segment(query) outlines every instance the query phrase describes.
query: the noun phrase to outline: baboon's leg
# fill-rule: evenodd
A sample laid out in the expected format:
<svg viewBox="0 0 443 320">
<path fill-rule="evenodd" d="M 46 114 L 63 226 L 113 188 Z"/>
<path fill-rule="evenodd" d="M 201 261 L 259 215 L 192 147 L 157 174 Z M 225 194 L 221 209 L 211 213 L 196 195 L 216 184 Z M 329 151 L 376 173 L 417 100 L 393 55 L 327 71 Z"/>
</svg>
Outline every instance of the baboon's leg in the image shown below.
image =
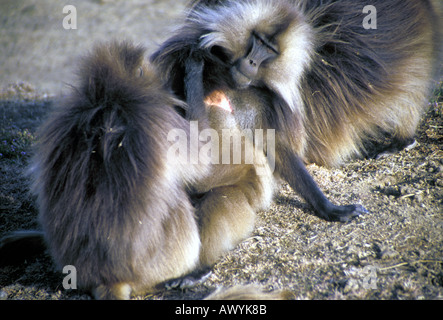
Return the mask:
<svg viewBox="0 0 443 320">
<path fill-rule="evenodd" d="M 119 283 L 111 286 L 107 286 L 101 285 L 94 289 L 93 292 L 94 298 L 98 300 L 129 300 L 130 298 L 131 293 L 132 289 L 130 285 L 126 283 Z"/>
<path fill-rule="evenodd" d="M 171 289 L 178 288 L 182 289 L 194 286 L 204 281 L 210 276 L 212 267 L 223 254 L 235 247 L 238 243 L 247 238 L 254 228 L 255 212 L 249 203 L 247 198 L 241 187 L 237 186 L 225 186 L 213 189 L 204 195 L 204 196 L 196 205 L 199 219 L 201 243 L 202 243 L 200 254 L 200 267 L 194 271 L 185 276 L 166 281 L 158 286 L 159 289 Z"/>
<path fill-rule="evenodd" d="M 212 266 L 224 254 L 250 235 L 254 228 L 255 216 L 255 212 L 251 206 L 246 196 L 242 187 L 236 186 L 227 186 L 213 189 L 206 194 L 197 209 L 199 219 L 202 248 L 200 254 L 200 264 L 203 266 Z"/>
</svg>

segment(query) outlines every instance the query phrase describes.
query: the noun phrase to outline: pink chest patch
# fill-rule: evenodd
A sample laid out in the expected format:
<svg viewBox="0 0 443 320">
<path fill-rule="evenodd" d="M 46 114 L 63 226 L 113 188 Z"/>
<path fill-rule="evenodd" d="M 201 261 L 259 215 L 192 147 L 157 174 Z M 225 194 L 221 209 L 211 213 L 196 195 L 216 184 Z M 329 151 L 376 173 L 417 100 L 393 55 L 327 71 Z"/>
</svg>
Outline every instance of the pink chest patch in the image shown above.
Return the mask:
<svg viewBox="0 0 443 320">
<path fill-rule="evenodd" d="M 223 91 L 215 91 L 208 95 L 204 101 L 207 105 L 211 105 L 214 106 L 219 107 L 231 113 L 233 112 L 232 106 L 229 100 Z"/>
</svg>

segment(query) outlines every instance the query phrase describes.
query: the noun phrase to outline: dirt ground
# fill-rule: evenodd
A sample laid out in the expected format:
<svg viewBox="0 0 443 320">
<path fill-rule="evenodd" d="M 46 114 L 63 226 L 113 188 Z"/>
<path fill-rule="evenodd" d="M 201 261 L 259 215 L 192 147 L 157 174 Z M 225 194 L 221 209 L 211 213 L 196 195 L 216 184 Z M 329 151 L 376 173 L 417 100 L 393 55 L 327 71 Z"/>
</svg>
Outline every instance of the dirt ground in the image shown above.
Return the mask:
<svg viewBox="0 0 443 320">
<path fill-rule="evenodd" d="M 140 297 L 136 299 L 199 299 L 221 286 L 226 287 L 238 284 L 257 284 L 266 289 L 288 289 L 296 299 L 443 299 L 443 85 L 435 83 L 438 87 L 418 131 L 416 147 L 382 159 L 353 161 L 342 168 L 329 169 L 312 165 L 307 167 L 326 195 L 336 204 L 361 203 L 371 212 L 347 224 L 329 223 L 314 216 L 310 208 L 286 185 L 282 187 L 271 208 L 259 214 L 253 235 L 228 254 L 216 265 L 210 278 L 203 284 L 183 292 L 168 292 Z M 73 69 L 78 57 L 90 49 L 94 42 L 107 40 L 113 37 L 128 38 L 154 48 L 166 37 L 173 25 L 170 19 L 180 16 L 185 1 L 170 0 L 160 1 L 81 0 L 68 2 L 55 0 L 7 0 L 0 3 L 0 237 L 13 230 L 38 229 L 35 201 L 28 193 L 28 180 L 24 175 L 36 129 L 50 109 L 55 95 L 64 94 L 68 84 L 74 82 Z M 64 275 L 54 270 L 51 259 L 44 254 L 21 265 L 0 268 L 0 300 L 13 299 L 91 299 L 88 294 L 79 290 L 65 290 L 62 285 Z M 75 4 L 78 16 L 78 30 L 64 30 L 62 24 L 63 16 L 62 9 L 65 4 Z"/>
</svg>

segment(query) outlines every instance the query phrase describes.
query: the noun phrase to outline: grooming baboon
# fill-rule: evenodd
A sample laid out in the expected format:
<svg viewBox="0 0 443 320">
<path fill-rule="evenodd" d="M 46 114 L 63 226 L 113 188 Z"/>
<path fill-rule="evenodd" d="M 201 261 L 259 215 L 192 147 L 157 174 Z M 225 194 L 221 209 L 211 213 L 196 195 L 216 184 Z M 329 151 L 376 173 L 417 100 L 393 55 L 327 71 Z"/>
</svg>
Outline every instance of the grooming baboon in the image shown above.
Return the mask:
<svg viewBox="0 0 443 320">
<path fill-rule="evenodd" d="M 177 36 L 172 38 L 154 55 L 154 59 L 162 64 L 173 89 L 180 95 L 181 58 L 198 51 L 205 63 L 205 95 L 218 88 L 234 90 L 228 93 L 233 101 L 240 95 L 241 103 L 248 103 L 247 93 L 263 99 L 273 100 L 284 105 L 288 116 L 300 122 L 290 133 L 294 138 L 298 155 L 306 161 L 326 165 L 335 166 L 352 157 L 380 152 L 387 146 L 376 145 L 376 140 L 390 135 L 394 149 L 412 143 L 419 118 L 425 109 L 433 75 L 439 67 L 437 58 L 441 43 L 441 25 L 436 1 L 422 0 L 360 0 L 277 0 L 273 1 L 263 0 L 196 0 L 187 19 Z M 376 9 L 376 24 L 373 29 L 364 26 L 366 15 L 362 9 L 369 5 Z M 259 62 L 252 69 L 248 61 Z M 272 106 L 265 106 L 268 114 Z M 250 54 L 256 54 L 251 61 Z"/>
<path fill-rule="evenodd" d="M 303 162 L 314 162 L 324 165 L 338 165 L 348 158 L 368 153 L 372 149 L 381 149 L 376 140 L 387 135 L 392 137 L 392 147 L 402 147 L 412 142 L 419 119 L 425 109 L 440 42 L 438 17 L 430 1 L 420 0 L 367 1 L 343 0 L 315 1 L 267 0 L 219 1 L 203 0 L 194 2 L 187 18 L 177 34 L 166 41 L 152 57 L 152 61 L 161 67 L 161 73 L 174 93 L 182 99 L 201 100 L 215 92 L 222 93 L 231 101 L 234 116 L 242 128 L 276 128 L 276 173 L 282 177 L 313 206 L 318 215 L 327 219 L 345 221 L 365 211 L 361 206 L 333 206 L 323 195 L 305 169 Z M 365 28 L 363 8 L 368 4 L 377 9 L 377 27 L 372 29 Z M 189 60 L 195 66 L 200 65 L 203 81 L 201 92 L 188 93 L 188 87 L 198 87 L 199 77 L 186 77 L 190 71 Z M 192 118 L 192 109 L 198 107 L 199 103 L 191 103 L 189 113 Z"/>
<path fill-rule="evenodd" d="M 14 260 L 14 255 L 25 254 L 27 243 L 42 247 L 42 236 L 58 268 L 68 265 L 76 266 L 78 287 L 90 290 L 97 299 L 127 299 L 131 295 L 172 287 L 185 287 L 205 278 L 209 269 L 224 252 L 231 249 L 252 232 L 256 210 L 269 206 L 274 190 L 273 175 L 262 150 L 255 151 L 253 162 L 246 164 L 222 164 L 222 155 L 228 153 L 232 158 L 234 143 L 222 144 L 222 138 L 197 142 L 197 150 L 192 150 L 192 124 L 200 134 L 207 128 L 213 135 L 242 135 L 231 113 L 210 104 L 203 105 L 204 112 L 198 122 L 192 123 L 179 114 L 188 109 L 186 104 L 176 99 L 166 91 L 152 67 L 143 63 L 144 49 L 127 43 L 114 43 L 98 46 L 85 60 L 80 72 L 80 84 L 68 97 L 59 102 L 59 106 L 41 128 L 31 169 L 34 178 L 33 191 L 37 196 L 42 232 L 18 232 L 4 238 L 0 243 L 1 260 Z M 255 289 L 241 288 L 219 294 L 215 297 L 225 297 L 239 294 L 245 297 L 258 297 Z M 208 153 L 208 143 L 213 153 L 219 147 L 218 159 L 192 161 L 194 151 Z M 252 141 L 245 137 L 240 143 L 244 151 Z M 21 245 L 22 252 L 15 251 Z M 185 144 L 179 144 L 183 137 Z"/>
</svg>

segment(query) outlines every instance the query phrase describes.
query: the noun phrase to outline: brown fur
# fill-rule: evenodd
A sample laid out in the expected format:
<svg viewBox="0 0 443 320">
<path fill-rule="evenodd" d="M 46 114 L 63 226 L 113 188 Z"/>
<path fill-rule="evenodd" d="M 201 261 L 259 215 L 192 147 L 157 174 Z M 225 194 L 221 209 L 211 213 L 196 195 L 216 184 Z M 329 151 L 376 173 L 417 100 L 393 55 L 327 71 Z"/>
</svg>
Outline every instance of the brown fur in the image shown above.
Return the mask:
<svg viewBox="0 0 443 320">
<path fill-rule="evenodd" d="M 413 139 L 420 118 L 426 109 L 434 73 L 438 66 L 436 58 L 441 40 L 439 20 L 435 10 L 429 1 L 421 0 L 400 1 L 331 1 L 325 8 L 312 13 L 309 21 L 316 34 L 313 60 L 305 76 L 301 87 L 306 114 L 307 145 L 305 159 L 319 164 L 335 166 L 352 157 L 364 155 L 371 151 L 365 142 L 379 138 L 381 134 L 389 134 L 393 140 L 401 142 Z M 377 10 L 377 30 L 366 30 L 360 26 L 365 14 L 361 13 L 361 8 L 366 5 L 374 5 Z"/>
<path fill-rule="evenodd" d="M 144 49 L 128 44 L 113 44 L 109 46 L 99 46 L 85 61 L 81 71 L 80 85 L 68 98 L 60 102 L 60 106 L 40 130 L 38 143 L 32 169 L 35 177 L 34 188 L 40 207 L 40 220 L 50 252 L 58 266 L 73 265 L 77 268 L 79 287 L 95 289 L 98 297 L 126 298 L 128 290 L 119 290 L 129 285 L 134 292 L 143 291 L 166 279 L 179 276 L 194 269 L 198 263 L 200 242 L 193 209 L 183 186 L 206 172 L 206 168 L 174 167 L 166 161 L 167 133 L 174 128 L 189 130 L 187 122 L 178 115 L 172 106 L 180 103 L 169 96 L 152 71 L 148 70 L 142 77 L 138 76 L 143 60 Z"/>
<path fill-rule="evenodd" d="M 275 130 L 275 152 L 266 155 L 275 162 L 275 175 L 284 179 L 314 208 L 315 214 L 327 220 L 345 222 L 367 211 L 360 205 L 337 206 L 331 203 L 323 194 L 305 168 L 303 162 L 307 147 L 307 130 L 305 122 L 306 118 L 303 102 L 303 93 L 299 90 L 303 82 L 303 76 L 309 68 L 315 44 L 313 40 L 315 33 L 300 8 L 289 1 L 248 0 L 250 1 L 223 1 L 222 5 L 213 5 L 203 2 L 195 5 L 183 25 L 176 35 L 166 41 L 151 59 L 159 67 L 167 85 L 181 98 L 187 100 L 190 107 L 187 116 L 192 119 L 196 114 L 202 114 L 199 101 L 203 101 L 214 92 L 224 92 L 233 105 L 233 116 L 241 129 L 254 129 Z"/>
<path fill-rule="evenodd" d="M 171 279 L 179 278 L 197 269 L 213 265 L 221 255 L 249 235 L 253 227 L 256 210 L 265 207 L 270 203 L 273 192 L 272 174 L 262 154 L 257 153 L 257 164 L 265 168 L 265 174 L 257 175 L 255 164 L 236 165 L 189 163 L 189 153 L 185 160 L 172 157 L 167 153 L 173 142 L 167 140 L 171 130 L 180 130 L 190 137 L 190 122 L 184 119 L 177 110 L 186 109 L 186 105 L 166 92 L 153 69 L 143 63 L 143 49 L 126 43 L 97 46 L 85 60 L 80 72 L 80 84 L 69 97 L 60 101 L 59 107 L 41 128 L 32 169 L 35 180 L 33 190 L 37 195 L 40 208 L 40 220 L 49 251 L 58 266 L 72 265 L 77 268 L 78 286 L 91 290 L 97 299 L 127 299 L 131 295 L 156 290 L 157 286 Z M 229 129 L 235 135 L 239 130 L 231 114 L 217 107 L 207 106 L 208 117 L 199 123 L 201 129 L 209 123 L 213 130 Z M 198 194 L 199 198 L 191 202 L 190 194 Z M 242 144 L 251 143 L 246 138 Z"/>
<path fill-rule="evenodd" d="M 193 1 L 189 15 L 179 33 L 181 38 L 173 38 L 154 55 L 154 60 L 159 62 L 167 74 L 173 73 L 170 78 L 180 77 L 180 69 L 177 63 L 184 56 L 188 55 L 191 47 L 204 49 L 211 54 L 205 57 L 205 85 L 208 92 L 221 87 L 229 88 L 236 81 L 229 77 L 232 64 L 247 51 L 247 46 L 252 31 L 270 35 L 277 34 L 272 40 L 280 50 L 278 57 L 261 68 L 257 78 L 251 86 L 262 101 L 268 96 L 283 100 L 290 112 L 283 111 L 286 124 L 271 123 L 275 128 L 284 124 L 289 129 L 285 132 L 294 151 L 307 162 L 314 162 L 322 165 L 337 166 L 352 157 L 373 156 L 385 150 L 377 142 L 386 136 L 390 138 L 393 146 L 404 146 L 412 140 L 419 120 L 427 106 L 427 98 L 432 85 L 432 79 L 439 66 L 438 56 L 442 41 L 440 16 L 437 7 L 438 1 L 420 0 L 367 0 L 246 0 L 240 1 L 218 0 Z M 366 30 L 362 25 L 366 14 L 362 12 L 365 5 L 373 5 L 377 10 L 377 29 Z M 225 65 L 215 62 L 211 56 L 215 51 L 222 52 Z M 172 80 L 171 87 L 180 95 L 180 86 Z M 233 97 L 246 94 L 236 88 Z M 267 114 L 269 108 L 267 100 L 263 107 Z M 270 89 L 270 94 L 262 89 Z"/>
</svg>

